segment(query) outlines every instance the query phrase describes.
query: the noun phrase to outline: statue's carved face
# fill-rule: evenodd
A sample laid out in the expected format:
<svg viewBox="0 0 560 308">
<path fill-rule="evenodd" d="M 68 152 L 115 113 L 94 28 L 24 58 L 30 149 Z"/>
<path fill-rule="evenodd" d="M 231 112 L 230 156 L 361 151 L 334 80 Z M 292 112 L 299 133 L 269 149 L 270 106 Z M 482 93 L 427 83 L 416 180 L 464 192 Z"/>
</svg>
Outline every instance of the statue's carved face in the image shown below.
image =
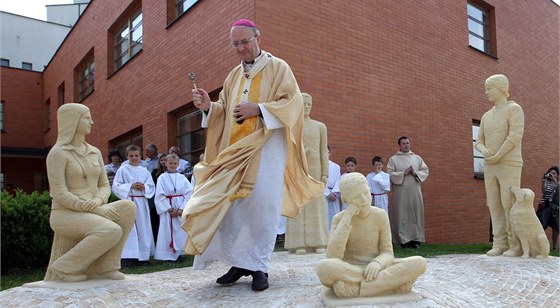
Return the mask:
<svg viewBox="0 0 560 308">
<path fill-rule="evenodd" d="M 91 115 L 89 111 L 84 114 L 81 117 L 78 123 L 76 131 L 77 134 L 86 135 L 90 133 L 92 128 L 93 122 Z"/>
<path fill-rule="evenodd" d="M 312 108 L 312 100 L 311 96 L 307 95 L 303 95 L 304 109 L 304 114 L 305 116 L 309 116 L 310 113 Z"/>
<path fill-rule="evenodd" d="M 359 207 L 369 207 L 371 203 L 371 194 L 369 188 L 368 183 L 366 179 L 362 174 L 358 173 L 351 173 L 343 175 L 340 181 L 340 189 L 342 196 L 343 201 L 348 204 L 353 204 Z"/>
<path fill-rule="evenodd" d="M 505 98 L 505 94 L 492 84 L 486 84 L 485 89 L 485 93 L 487 96 L 489 101 L 494 102 L 495 102 L 501 99 L 501 98 Z"/>
</svg>

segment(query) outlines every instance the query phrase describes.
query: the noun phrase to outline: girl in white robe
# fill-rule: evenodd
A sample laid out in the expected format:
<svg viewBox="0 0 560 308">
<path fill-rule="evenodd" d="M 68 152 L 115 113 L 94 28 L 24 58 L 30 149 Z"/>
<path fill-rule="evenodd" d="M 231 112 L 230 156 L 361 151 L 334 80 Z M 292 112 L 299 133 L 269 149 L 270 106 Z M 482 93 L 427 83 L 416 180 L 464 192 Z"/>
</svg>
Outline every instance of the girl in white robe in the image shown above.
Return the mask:
<svg viewBox="0 0 560 308">
<path fill-rule="evenodd" d="M 167 156 L 167 172 L 158 177 L 155 198 L 155 205 L 160 221 L 154 259 L 161 260 L 176 261 L 183 252 L 183 247 L 188 235 L 181 227 L 182 221 L 181 215 L 185 205 L 193 193 L 193 186 L 185 176 L 177 172 L 178 158 L 174 153 Z"/>
<path fill-rule="evenodd" d="M 127 148 L 127 154 L 128 164 L 124 164 L 118 169 L 113 182 L 112 190 L 119 199 L 127 199 L 131 200 L 136 204 L 137 210 L 135 223 L 126 242 L 122 253 L 121 258 L 126 259 L 136 259 L 140 261 L 149 261 L 150 257 L 154 255 L 155 247 L 151 224 L 148 199 L 155 195 L 155 186 L 150 173 L 146 168 L 139 165 L 140 159 L 140 148 L 136 146 L 132 145 Z"/>
</svg>

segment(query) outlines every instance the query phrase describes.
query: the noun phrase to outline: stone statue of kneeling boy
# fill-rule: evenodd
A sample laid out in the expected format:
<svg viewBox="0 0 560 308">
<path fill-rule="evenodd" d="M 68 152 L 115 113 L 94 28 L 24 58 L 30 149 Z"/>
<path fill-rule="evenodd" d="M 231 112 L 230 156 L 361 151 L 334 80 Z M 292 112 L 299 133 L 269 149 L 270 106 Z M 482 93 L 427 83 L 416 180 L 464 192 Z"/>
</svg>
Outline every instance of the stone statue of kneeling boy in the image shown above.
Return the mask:
<svg viewBox="0 0 560 308">
<path fill-rule="evenodd" d="M 343 298 L 356 297 L 370 297 L 395 293 L 409 293 L 417 278 L 426 271 L 427 263 L 421 256 L 415 256 L 402 259 L 394 259 L 391 237 L 391 231 L 387 214 L 381 209 L 371 206 L 371 195 L 366 178 L 361 173 L 350 173 L 343 176 L 340 182 L 340 189 L 343 201 L 349 205 L 347 209 L 337 214 L 333 219 L 326 255 L 327 259 L 321 261 L 317 267 L 317 273 L 322 284 L 328 288 L 332 288 L 337 297 Z"/>
</svg>

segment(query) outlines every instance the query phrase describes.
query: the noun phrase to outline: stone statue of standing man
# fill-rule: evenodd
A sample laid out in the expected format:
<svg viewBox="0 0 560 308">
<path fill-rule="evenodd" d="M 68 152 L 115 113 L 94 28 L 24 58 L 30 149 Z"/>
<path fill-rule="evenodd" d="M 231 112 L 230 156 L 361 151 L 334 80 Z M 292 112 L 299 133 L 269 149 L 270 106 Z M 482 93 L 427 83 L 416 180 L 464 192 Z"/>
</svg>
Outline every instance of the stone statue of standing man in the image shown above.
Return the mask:
<svg viewBox="0 0 560 308">
<path fill-rule="evenodd" d="M 509 93 L 509 83 L 507 77 L 503 75 L 494 75 L 485 80 L 485 92 L 489 101 L 495 105 L 484 114 L 481 120 L 476 149 L 484 155 L 484 177 L 487 202 L 490 211 L 493 236 L 493 248 L 487 252 L 487 256 L 517 256 L 521 254 L 520 244 L 513 235 L 510 223 L 510 211 L 515 198 L 511 191 L 512 186 L 519 187 L 523 162 L 521 154 L 521 143 L 524 130 L 524 114 L 520 105 L 513 101 L 508 101 Z"/>
<path fill-rule="evenodd" d="M 320 196 L 304 205 L 299 216 L 296 219 L 288 218 L 286 227 L 285 248 L 297 254 L 304 254 L 308 252 L 324 252 L 328 242 L 328 224 L 326 220 L 326 204 L 324 196 Z M 310 176 L 326 184 L 329 171 L 329 163 L 327 143 L 327 130 L 324 124 L 309 117 L 312 105 L 312 97 L 306 93 L 302 93 L 304 104 L 304 124 L 303 143 L 307 159 L 308 168 Z"/>
</svg>

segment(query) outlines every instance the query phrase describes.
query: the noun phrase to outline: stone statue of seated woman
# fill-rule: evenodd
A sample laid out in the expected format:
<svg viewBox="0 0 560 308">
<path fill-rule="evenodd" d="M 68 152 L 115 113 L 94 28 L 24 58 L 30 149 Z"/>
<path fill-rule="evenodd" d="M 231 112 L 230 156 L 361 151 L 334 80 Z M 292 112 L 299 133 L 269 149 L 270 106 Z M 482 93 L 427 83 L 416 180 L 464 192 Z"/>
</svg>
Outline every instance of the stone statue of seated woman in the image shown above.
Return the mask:
<svg viewBox="0 0 560 308">
<path fill-rule="evenodd" d="M 332 228 L 326 253 L 327 259 L 322 260 L 317 267 L 317 273 L 322 284 L 328 288 L 332 288 L 337 297 L 347 298 L 352 297 L 370 297 L 395 293 L 409 293 L 413 284 L 419 276 L 426 271 L 426 262 L 421 256 L 415 256 L 402 259 L 394 259 L 391 237 L 391 231 L 387 214 L 381 209 L 371 206 L 371 196 L 366 178 L 361 173 L 350 173 L 341 177 L 340 188 L 343 200 L 349 207 L 335 216 L 332 222 Z"/>
<path fill-rule="evenodd" d="M 135 220 L 136 210 L 134 203 L 128 200 L 122 200 L 107 204 L 111 190 L 108 182 L 101 153 L 97 148 L 85 142 L 85 136 L 90 133 L 93 122 L 88 108 L 81 104 L 63 104 L 58 111 L 58 134 L 57 141 L 47 156 L 47 168 L 52 204 L 50 219 L 50 225 L 54 232 L 54 237 L 49 265 L 44 280 L 60 280 L 68 282 L 74 282 L 97 278 L 112 279 L 125 279 L 124 273 L 119 272 L 122 249 Z"/>
</svg>

